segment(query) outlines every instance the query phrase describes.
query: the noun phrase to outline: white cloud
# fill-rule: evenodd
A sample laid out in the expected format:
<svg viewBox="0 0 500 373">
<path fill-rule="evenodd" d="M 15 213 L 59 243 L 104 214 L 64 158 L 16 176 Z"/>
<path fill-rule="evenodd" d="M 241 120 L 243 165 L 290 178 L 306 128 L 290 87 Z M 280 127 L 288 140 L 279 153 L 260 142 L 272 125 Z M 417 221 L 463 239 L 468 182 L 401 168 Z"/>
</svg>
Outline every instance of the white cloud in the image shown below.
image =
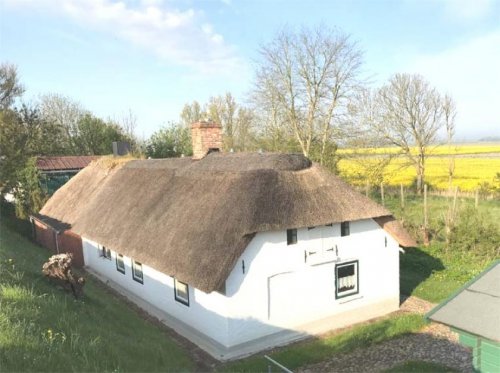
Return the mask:
<svg viewBox="0 0 500 373">
<path fill-rule="evenodd" d="M 464 20 L 478 20 L 483 18 L 489 14 L 489 12 L 493 6 L 493 0 L 444 0 L 444 6 L 445 12 L 449 17 L 453 19 Z"/>
<path fill-rule="evenodd" d="M 121 39 L 151 51 L 162 58 L 177 65 L 190 67 L 200 73 L 230 73 L 237 70 L 243 63 L 237 55 L 233 47 L 225 42 L 223 36 L 217 33 L 212 25 L 206 21 L 204 13 L 193 9 L 180 10 L 166 7 L 161 0 L 141 0 L 138 5 L 132 6 L 124 1 L 110 0 L 5 0 L 8 6 L 40 9 L 69 18 L 85 27 L 108 33 Z"/>
<path fill-rule="evenodd" d="M 457 102 L 458 113 L 457 118 L 457 132 L 466 135 L 475 134 L 500 134 L 500 118 L 498 114 L 500 78 L 500 30 L 469 40 L 457 46 L 436 54 L 417 56 L 405 71 L 421 74 L 442 92 L 451 94 Z"/>
</svg>

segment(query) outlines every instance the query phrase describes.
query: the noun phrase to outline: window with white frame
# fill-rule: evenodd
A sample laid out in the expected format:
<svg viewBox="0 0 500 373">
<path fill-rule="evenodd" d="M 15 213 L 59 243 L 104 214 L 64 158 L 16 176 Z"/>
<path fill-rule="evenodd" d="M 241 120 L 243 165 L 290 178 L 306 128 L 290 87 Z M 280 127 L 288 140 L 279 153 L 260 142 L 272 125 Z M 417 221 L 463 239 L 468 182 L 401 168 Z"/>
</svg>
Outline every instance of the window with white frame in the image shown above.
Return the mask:
<svg viewBox="0 0 500 373">
<path fill-rule="evenodd" d="M 143 273 L 142 264 L 134 260 L 132 262 L 132 275 L 134 280 L 142 284 L 143 284 Z"/>
<path fill-rule="evenodd" d="M 357 260 L 349 262 L 337 264 L 335 268 L 336 284 L 336 299 L 359 293 L 359 263 Z"/>
<path fill-rule="evenodd" d="M 123 255 L 117 253 L 116 258 L 116 265 L 117 271 L 121 272 L 121 273 L 125 274 L 125 267 Z"/>
<path fill-rule="evenodd" d="M 178 279 L 174 279 L 174 284 L 175 300 L 187 306 L 189 306 L 189 288 L 188 284 L 182 282 L 177 280 Z"/>
</svg>

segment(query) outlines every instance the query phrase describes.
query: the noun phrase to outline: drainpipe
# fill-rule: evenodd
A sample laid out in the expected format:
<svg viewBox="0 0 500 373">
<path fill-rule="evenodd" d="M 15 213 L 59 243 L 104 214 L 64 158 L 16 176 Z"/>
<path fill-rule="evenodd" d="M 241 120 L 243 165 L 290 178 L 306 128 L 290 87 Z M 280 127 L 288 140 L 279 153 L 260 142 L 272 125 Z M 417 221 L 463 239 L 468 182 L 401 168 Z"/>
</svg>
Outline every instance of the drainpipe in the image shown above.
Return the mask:
<svg viewBox="0 0 500 373">
<path fill-rule="evenodd" d="M 58 237 L 60 232 L 55 230 L 54 231 L 55 235 L 55 239 L 56 247 L 57 254 L 59 254 L 59 250 Z"/>
</svg>

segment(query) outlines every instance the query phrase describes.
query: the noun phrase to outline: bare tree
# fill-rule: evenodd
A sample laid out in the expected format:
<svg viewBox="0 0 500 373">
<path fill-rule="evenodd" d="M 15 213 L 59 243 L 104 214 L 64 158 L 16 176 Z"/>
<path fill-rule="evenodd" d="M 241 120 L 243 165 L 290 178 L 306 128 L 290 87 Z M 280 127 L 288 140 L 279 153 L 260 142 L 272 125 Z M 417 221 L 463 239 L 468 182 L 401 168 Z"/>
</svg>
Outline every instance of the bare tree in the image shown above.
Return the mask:
<svg viewBox="0 0 500 373">
<path fill-rule="evenodd" d="M 185 104 L 181 112 L 180 116 L 182 124 L 188 128 L 190 128 L 191 124 L 195 122 L 200 121 L 206 115 L 197 101 L 194 101 L 190 104 Z"/>
<path fill-rule="evenodd" d="M 345 136 L 345 144 L 350 150 L 341 156 L 357 164 L 356 165 L 360 172 L 346 177 L 357 179 L 358 183 L 363 181 L 370 185 L 378 185 L 384 182 L 384 178 L 387 168 L 394 158 L 400 154 L 390 152 L 383 154 L 377 149 L 381 146 L 388 145 L 387 141 L 381 136 L 379 132 L 374 130 L 381 114 L 376 98 L 377 91 L 365 88 L 358 90 L 351 100 L 348 106 L 348 123 L 349 133 Z"/>
<path fill-rule="evenodd" d="M 443 107 L 447 137 L 448 151 L 450 152 L 450 156 L 448 166 L 448 175 L 449 189 L 451 190 L 453 178 L 455 170 L 455 155 L 452 149 L 451 150 L 453 138 L 455 133 L 455 127 L 456 107 L 454 102 L 449 95 L 445 95 L 443 101 Z"/>
<path fill-rule="evenodd" d="M 131 139 L 136 139 L 136 135 L 135 132 L 137 125 L 137 116 L 133 113 L 132 109 L 129 108 L 127 112 L 124 114 L 119 122 L 125 134 Z"/>
<path fill-rule="evenodd" d="M 286 30 L 281 32 L 269 43 L 260 48 L 261 59 L 256 74 L 253 96 L 260 99 L 260 104 L 272 97 L 278 105 L 279 112 L 285 115 L 285 124 L 291 126 L 294 135 L 304 155 L 309 156 L 313 142 L 320 145 L 318 160 L 323 164 L 327 143 L 333 138 L 335 128 L 334 124 L 345 108 L 349 97 L 358 83 L 357 79 L 362 61 L 362 53 L 349 36 L 339 31 L 323 27 L 313 29 L 304 28 L 299 33 Z"/>
<path fill-rule="evenodd" d="M 79 150 L 79 145 L 75 143 L 79 133 L 78 124 L 87 112 L 80 103 L 77 102 L 68 97 L 58 94 L 46 94 L 41 96 L 40 97 L 40 109 L 43 119 L 48 122 L 54 124 L 60 128 L 63 134 L 63 137 L 65 144 L 61 144 L 73 154 L 77 154 Z"/>
<path fill-rule="evenodd" d="M 18 80 L 17 69 L 15 65 L 7 63 L 0 63 L 0 111 L 9 108 L 13 103 L 15 99 L 23 94 L 25 90 Z"/>
<path fill-rule="evenodd" d="M 425 163 L 429 148 L 435 141 L 438 130 L 447 124 L 444 107 L 444 101 L 438 91 L 434 88 L 420 75 L 402 74 L 396 74 L 378 92 L 378 103 L 382 113 L 376 124 L 376 128 L 384 138 L 392 144 L 398 146 L 416 170 L 417 176 L 417 192 L 422 193 L 425 180 Z M 414 145 L 416 152 L 411 149 Z"/>
<path fill-rule="evenodd" d="M 224 144 L 227 149 L 234 149 L 236 144 L 235 137 L 237 128 L 236 117 L 238 105 L 229 91 L 223 96 L 217 96 L 211 97 L 207 106 L 207 113 L 210 118 L 222 126 L 224 133 Z"/>
</svg>

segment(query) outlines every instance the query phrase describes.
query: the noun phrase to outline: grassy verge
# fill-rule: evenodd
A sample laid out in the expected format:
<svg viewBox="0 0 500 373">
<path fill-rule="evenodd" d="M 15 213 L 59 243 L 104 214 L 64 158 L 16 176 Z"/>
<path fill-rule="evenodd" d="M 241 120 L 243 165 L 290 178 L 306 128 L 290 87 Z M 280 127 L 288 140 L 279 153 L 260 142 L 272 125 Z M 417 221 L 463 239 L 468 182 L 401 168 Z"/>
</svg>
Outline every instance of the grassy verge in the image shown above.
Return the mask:
<svg viewBox="0 0 500 373">
<path fill-rule="evenodd" d="M 2 219 L 0 227 L 0 366 L 2 371 L 48 371 L 52 372 L 87 371 L 187 371 L 196 369 L 187 352 L 170 339 L 168 335 L 130 309 L 119 299 L 113 296 L 89 278 L 84 290 L 86 294 L 82 300 L 74 300 L 70 294 L 54 287 L 41 274 L 41 265 L 49 255 L 47 251 L 33 244 L 5 224 L 6 219 Z"/>
<path fill-rule="evenodd" d="M 439 364 L 427 362 L 419 361 L 409 361 L 398 365 L 385 371 L 385 373 L 408 373 L 412 372 L 425 373 L 450 373 L 459 372 L 456 370 Z"/>
<path fill-rule="evenodd" d="M 288 368 L 292 370 L 305 365 L 321 362 L 334 354 L 348 352 L 356 348 L 368 347 L 369 345 L 417 331 L 423 327 L 424 323 L 422 316 L 414 314 L 401 314 L 394 316 L 390 316 L 381 320 L 372 323 L 354 327 L 347 331 L 322 338 L 318 338 L 299 343 L 279 349 L 277 351 L 267 354 L 271 357 Z M 267 361 L 260 355 L 225 364 L 219 368 L 220 371 L 233 372 L 263 372 L 267 371 L 268 365 Z"/>
<path fill-rule="evenodd" d="M 443 241 L 444 230 L 443 219 L 448 207 L 449 199 L 442 197 L 429 197 L 429 206 L 430 227 L 433 235 L 430 247 L 408 248 L 405 254 L 400 255 L 401 287 L 401 293 L 408 295 L 414 295 L 429 301 L 437 303 L 445 299 L 464 284 L 482 271 L 496 258 L 494 245 L 500 229 L 500 201 L 481 201 L 477 210 L 478 220 L 471 219 L 469 215 L 476 213 L 473 199 L 461 198 L 458 203 L 462 215 L 469 219 L 461 223 L 459 232 L 455 234 L 456 240 L 448 248 Z M 389 195 L 386 199 L 386 206 L 400 218 L 404 219 L 405 223 L 416 237 L 420 236 L 418 227 L 423 223 L 423 211 L 422 198 L 417 196 L 411 196 L 407 199 L 404 211 L 400 208 L 398 195 Z"/>
</svg>

